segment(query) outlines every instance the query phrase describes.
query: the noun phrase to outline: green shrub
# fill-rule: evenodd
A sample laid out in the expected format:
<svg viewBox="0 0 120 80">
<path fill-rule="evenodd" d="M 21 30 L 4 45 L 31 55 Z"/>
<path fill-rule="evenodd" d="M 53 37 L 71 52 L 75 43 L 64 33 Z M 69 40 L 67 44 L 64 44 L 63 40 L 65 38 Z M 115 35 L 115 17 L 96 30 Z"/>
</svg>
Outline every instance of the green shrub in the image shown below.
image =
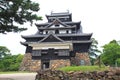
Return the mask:
<svg viewBox="0 0 120 80">
<path fill-rule="evenodd" d="M 5 57 L 1 60 L 0 61 L 0 71 L 18 71 L 20 65 L 23 58 L 23 55 L 19 54 L 17 55 L 10 55 Z"/>
</svg>

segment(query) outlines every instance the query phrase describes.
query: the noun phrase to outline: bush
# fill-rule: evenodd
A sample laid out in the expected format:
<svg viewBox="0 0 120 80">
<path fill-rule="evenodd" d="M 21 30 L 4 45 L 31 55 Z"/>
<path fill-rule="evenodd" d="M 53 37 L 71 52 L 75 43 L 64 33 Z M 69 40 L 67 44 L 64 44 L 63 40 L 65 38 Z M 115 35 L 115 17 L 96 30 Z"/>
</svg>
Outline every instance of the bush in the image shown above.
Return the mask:
<svg viewBox="0 0 120 80">
<path fill-rule="evenodd" d="M 17 55 L 10 55 L 5 57 L 1 60 L 0 61 L 0 71 L 18 71 L 20 65 L 23 58 L 23 55 L 19 54 Z"/>
</svg>

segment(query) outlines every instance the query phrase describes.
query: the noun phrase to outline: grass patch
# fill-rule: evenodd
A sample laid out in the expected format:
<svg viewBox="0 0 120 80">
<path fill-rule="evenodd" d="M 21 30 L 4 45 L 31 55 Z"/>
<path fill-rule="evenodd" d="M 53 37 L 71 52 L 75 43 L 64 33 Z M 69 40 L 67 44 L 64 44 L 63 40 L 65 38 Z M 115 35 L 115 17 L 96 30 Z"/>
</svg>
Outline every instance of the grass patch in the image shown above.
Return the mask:
<svg viewBox="0 0 120 80">
<path fill-rule="evenodd" d="M 108 67 L 102 66 L 101 68 L 98 66 L 68 66 L 66 67 L 65 67 L 58 69 L 66 72 L 73 71 L 84 71 L 82 72 L 91 71 L 101 71 L 108 70 Z"/>
<path fill-rule="evenodd" d="M 0 72 L 0 74 L 9 74 L 20 73 L 31 73 L 33 72 L 23 71 L 7 71 L 3 72 Z"/>
</svg>

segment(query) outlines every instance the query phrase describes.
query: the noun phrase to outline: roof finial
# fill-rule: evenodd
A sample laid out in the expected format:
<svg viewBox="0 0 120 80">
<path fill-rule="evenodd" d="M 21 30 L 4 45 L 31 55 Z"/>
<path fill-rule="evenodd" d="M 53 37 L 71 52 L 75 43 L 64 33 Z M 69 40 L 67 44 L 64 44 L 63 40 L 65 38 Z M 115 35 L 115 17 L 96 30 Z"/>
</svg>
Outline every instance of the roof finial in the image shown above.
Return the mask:
<svg viewBox="0 0 120 80">
<path fill-rule="evenodd" d="M 53 13 L 53 9 L 51 12 L 51 16 Z"/>
<path fill-rule="evenodd" d="M 67 8 L 67 13 L 69 13 L 69 10 Z"/>
</svg>

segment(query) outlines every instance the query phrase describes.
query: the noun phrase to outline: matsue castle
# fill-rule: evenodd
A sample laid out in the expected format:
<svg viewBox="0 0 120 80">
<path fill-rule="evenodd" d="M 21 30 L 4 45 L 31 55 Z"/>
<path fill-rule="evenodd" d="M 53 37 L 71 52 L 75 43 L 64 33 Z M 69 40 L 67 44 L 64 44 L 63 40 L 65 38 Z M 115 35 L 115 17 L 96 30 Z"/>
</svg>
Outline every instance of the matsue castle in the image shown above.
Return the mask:
<svg viewBox="0 0 120 80">
<path fill-rule="evenodd" d="M 91 38 L 92 34 L 93 33 L 83 33 L 82 30 L 81 22 L 73 22 L 72 19 L 72 14 L 68 12 L 54 13 L 52 12 L 50 15 L 46 15 L 48 22 L 40 24 L 36 24 L 36 26 L 38 30 L 39 31 L 35 33 L 37 34 L 25 36 L 23 34 L 22 37 L 26 40 L 25 42 L 21 42 L 22 45 L 26 46 L 26 52 L 24 56 L 23 60 L 21 64 L 20 70 L 32 71 L 36 71 L 42 69 L 46 69 L 51 68 L 49 69 L 54 69 L 66 66 L 77 65 L 77 66 L 82 65 L 90 65 L 90 61 L 88 51 L 92 42 Z"/>
</svg>

